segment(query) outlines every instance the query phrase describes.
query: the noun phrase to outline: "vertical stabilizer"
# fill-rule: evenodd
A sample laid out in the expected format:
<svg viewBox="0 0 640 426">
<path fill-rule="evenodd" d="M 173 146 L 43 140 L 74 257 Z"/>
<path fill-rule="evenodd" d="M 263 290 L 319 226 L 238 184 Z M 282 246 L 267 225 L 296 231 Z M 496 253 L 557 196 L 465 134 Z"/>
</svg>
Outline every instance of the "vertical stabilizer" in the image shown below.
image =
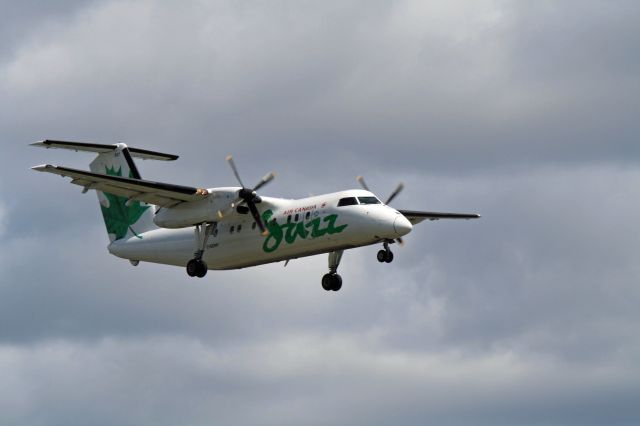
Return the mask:
<svg viewBox="0 0 640 426">
<path fill-rule="evenodd" d="M 107 230 L 111 242 L 121 239 L 134 237 L 143 239 L 142 232 L 157 228 L 153 222 L 153 206 L 134 199 L 136 197 L 128 198 L 101 191 L 96 191 Z M 141 179 L 140 174 L 133 160 L 128 147 L 124 144 L 120 143 L 112 150 L 100 153 L 90 165 L 90 170 L 95 173 Z"/>
</svg>

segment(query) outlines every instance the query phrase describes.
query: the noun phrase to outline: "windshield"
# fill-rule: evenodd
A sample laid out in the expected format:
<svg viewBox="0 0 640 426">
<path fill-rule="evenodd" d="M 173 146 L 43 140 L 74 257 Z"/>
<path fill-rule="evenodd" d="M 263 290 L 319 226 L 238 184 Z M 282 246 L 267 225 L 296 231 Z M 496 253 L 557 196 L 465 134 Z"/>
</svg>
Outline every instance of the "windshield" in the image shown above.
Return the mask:
<svg viewBox="0 0 640 426">
<path fill-rule="evenodd" d="M 365 196 L 363 197 L 358 197 L 360 204 L 381 204 L 381 203 L 376 197 L 372 196 Z"/>
<path fill-rule="evenodd" d="M 339 200 L 338 205 L 338 207 L 345 206 L 353 205 L 357 205 L 358 203 L 357 199 L 354 197 L 347 197 Z"/>
</svg>

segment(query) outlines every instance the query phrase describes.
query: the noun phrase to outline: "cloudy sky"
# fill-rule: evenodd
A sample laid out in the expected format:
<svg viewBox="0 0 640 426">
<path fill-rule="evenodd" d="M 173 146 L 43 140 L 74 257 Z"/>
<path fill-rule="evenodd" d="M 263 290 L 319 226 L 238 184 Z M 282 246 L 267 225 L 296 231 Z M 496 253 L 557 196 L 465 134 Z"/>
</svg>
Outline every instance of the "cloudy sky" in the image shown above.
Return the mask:
<svg viewBox="0 0 640 426">
<path fill-rule="evenodd" d="M 501 1 L 497 0 L 333 1 L 2 1 L 0 37 L 0 409 L 3 425 L 272 425 L 293 424 L 587 425 L 640 423 L 640 235 L 637 218 L 640 207 L 640 4 L 636 1 Z M 384 198 L 400 180 L 408 185 L 395 207 L 482 213 L 481 221 L 424 223 L 416 227 L 391 265 L 377 263 L 373 246 L 345 253 L 340 270 L 345 285 L 339 293 L 325 293 L 319 282 L 327 267 L 325 255 L 238 271 L 210 272 L 204 280 L 189 279 L 182 268 L 148 264 L 135 267 L 110 255 L 96 198 L 56 177 L 31 172 L 28 167 L 46 162 L 87 169 L 91 155 L 27 147 L 29 143 L 46 138 L 127 144 L 182 155 L 176 163 L 143 162 L 140 172 L 149 179 L 209 187 L 235 184 L 223 157 L 233 152 L 245 180 L 253 181 L 272 169 L 279 173 L 264 195 L 297 197 L 355 187 L 358 173 Z"/>
</svg>

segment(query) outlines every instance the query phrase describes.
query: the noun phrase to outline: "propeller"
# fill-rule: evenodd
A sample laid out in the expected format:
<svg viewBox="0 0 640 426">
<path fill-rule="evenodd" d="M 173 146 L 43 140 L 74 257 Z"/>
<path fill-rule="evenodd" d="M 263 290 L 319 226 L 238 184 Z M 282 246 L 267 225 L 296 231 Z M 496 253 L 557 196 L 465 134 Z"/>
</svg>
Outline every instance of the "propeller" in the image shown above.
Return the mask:
<svg viewBox="0 0 640 426">
<path fill-rule="evenodd" d="M 394 198 L 395 199 L 404 188 L 404 183 L 400 182 L 393 192 L 390 194 L 385 203 L 388 206 Z M 371 192 L 364 179 L 362 175 L 356 177 L 356 179 L 364 189 Z M 404 240 L 400 237 L 395 240 L 402 246 L 404 245 Z"/>
<path fill-rule="evenodd" d="M 365 190 L 370 191 L 370 190 L 366 184 L 362 175 L 360 175 L 356 177 L 356 179 L 361 185 Z"/>
<path fill-rule="evenodd" d="M 230 155 L 225 158 L 230 166 L 236 178 L 242 187 L 238 192 L 238 196 L 225 211 L 218 211 L 219 218 L 223 217 L 243 203 L 245 203 L 251 213 L 253 218 L 260 229 L 263 235 L 267 235 L 268 233 L 255 204 L 262 202 L 261 197 L 255 192 L 275 178 L 275 173 L 271 172 L 262 177 L 258 183 L 252 188 L 247 188 L 242 181 L 232 156 Z"/>
<path fill-rule="evenodd" d="M 404 186 L 404 185 L 401 181 L 396 188 L 391 194 L 386 201 L 385 204 L 389 205 L 392 200 L 403 190 Z"/>
</svg>

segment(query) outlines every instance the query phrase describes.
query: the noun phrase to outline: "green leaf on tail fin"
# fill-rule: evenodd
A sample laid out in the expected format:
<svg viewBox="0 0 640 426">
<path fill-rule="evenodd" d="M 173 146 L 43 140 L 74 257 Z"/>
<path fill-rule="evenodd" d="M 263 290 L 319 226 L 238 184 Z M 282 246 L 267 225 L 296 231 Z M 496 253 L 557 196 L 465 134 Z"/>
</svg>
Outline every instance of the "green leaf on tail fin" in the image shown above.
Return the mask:
<svg viewBox="0 0 640 426">
<path fill-rule="evenodd" d="M 116 240 L 124 238 L 131 226 L 139 220 L 142 215 L 150 206 L 144 206 L 138 201 L 132 201 L 129 206 L 126 205 L 127 197 L 117 196 L 109 193 L 103 192 L 104 196 L 109 200 L 109 207 L 105 207 L 101 205 L 102 212 L 107 230 L 108 234 L 114 234 Z M 121 167 L 116 171 L 114 166 L 113 168 L 106 168 L 106 174 L 113 176 L 122 176 L 122 169 Z M 136 237 L 140 238 L 133 229 L 130 229 Z M 129 177 L 133 177 L 130 171 Z"/>
</svg>

